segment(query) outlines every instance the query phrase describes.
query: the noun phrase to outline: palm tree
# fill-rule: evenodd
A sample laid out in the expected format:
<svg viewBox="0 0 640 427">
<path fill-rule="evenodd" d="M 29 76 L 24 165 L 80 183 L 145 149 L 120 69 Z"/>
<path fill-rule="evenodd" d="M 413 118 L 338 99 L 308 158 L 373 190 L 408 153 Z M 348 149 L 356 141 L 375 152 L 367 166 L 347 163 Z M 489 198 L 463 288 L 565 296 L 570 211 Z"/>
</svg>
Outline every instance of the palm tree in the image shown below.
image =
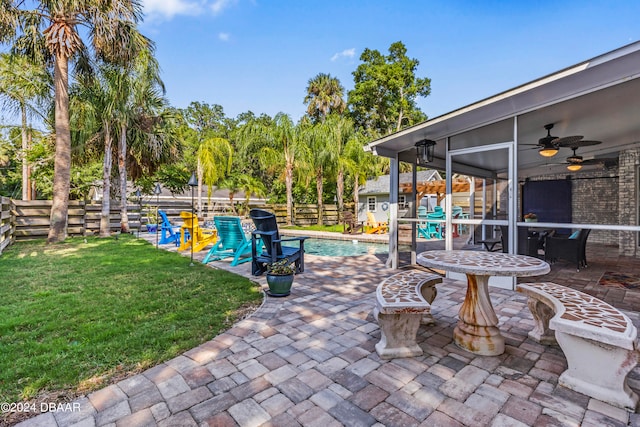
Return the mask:
<svg viewBox="0 0 640 427">
<path fill-rule="evenodd" d="M 375 175 L 376 167 L 376 162 L 377 156 L 374 156 L 370 153 L 364 151 L 363 146 L 364 138 L 361 132 L 357 132 L 352 134 L 348 140 L 344 150 L 346 160 L 345 165 L 349 174 L 353 180 L 353 191 L 352 195 L 356 208 L 356 217 L 359 203 L 359 193 L 358 195 L 359 186 L 365 183 L 367 176 Z"/>
<path fill-rule="evenodd" d="M 163 81 L 159 78 L 160 73 L 159 66 L 153 55 L 153 43 L 148 43 L 148 49 L 141 50 L 129 67 L 118 67 L 125 84 L 123 88 L 125 96 L 121 98 L 122 104 L 118 106 L 116 118 L 119 125 L 118 162 L 118 167 L 120 182 L 120 192 L 121 232 L 129 232 L 127 205 L 127 160 L 129 155 L 127 140 L 130 136 L 129 129 L 139 125 L 145 126 L 148 121 L 154 122 L 156 117 L 166 105 L 166 101 L 163 97 L 165 91 Z M 142 135 L 147 143 L 150 139 L 149 135 L 154 133 L 156 129 L 152 128 L 139 129 L 143 132 L 133 134 L 138 136 Z"/>
<path fill-rule="evenodd" d="M 330 115 L 325 124 L 330 132 L 331 146 L 335 153 L 336 192 L 336 196 L 338 207 L 338 212 L 341 213 L 344 208 L 344 179 L 345 173 L 349 167 L 349 159 L 345 153 L 347 149 L 348 142 L 354 137 L 354 128 L 352 120 L 336 115 Z M 363 151 L 361 145 L 359 150 Z"/>
<path fill-rule="evenodd" d="M 197 157 L 198 183 L 204 182 L 207 186 L 208 190 L 208 198 L 210 199 L 214 185 L 215 185 L 227 175 L 231 172 L 232 161 L 233 157 L 233 150 L 229 141 L 223 138 L 211 137 L 203 141 L 198 148 Z M 200 190 L 198 193 L 200 198 Z M 199 207 L 201 205 L 199 200 Z"/>
<path fill-rule="evenodd" d="M 318 210 L 318 225 L 323 225 L 323 195 L 324 191 L 323 184 L 326 169 L 331 169 L 337 162 L 336 140 L 333 136 L 333 130 L 328 121 L 321 124 L 317 124 L 312 127 L 305 128 L 303 133 L 306 144 L 305 157 L 305 161 L 315 178 Z"/>
<path fill-rule="evenodd" d="M 0 42 L 12 44 L 13 50 L 35 57 L 52 60 L 54 68 L 56 149 L 54 165 L 53 200 L 48 238 L 50 244 L 66 239 L 71 161 L 71 140 L 69 110 L 69 63 L 76 60 L 76 71 L 83 71 L 88 63 L 88 50 L 80 35 L 85 33 L 97 58 L 120 63 L 128 63 L 141 39 L 135 25 L 142 17 L 142 6 L 140 0 L 114 0 L 107 2 L 102 1 L 58 0 L 31 2 L 20 0 L 4 0 L 0 9 Z M 79 25 L 87 27 L 88 31 L 78 32 Z"/>
<path fill-rule="evenodd" d="M 292 121 L 289 116 L 283 113 L 278 113 L 273 120 L 267 123 L 261 118 L 251 121 L 245 125 L 239 134 L 239 141 L 245 152 L 252 151 L 250 147 L 255 146 L 261 147 L 257 154 L 261 163 L 271 172 L 280 172 L 286 188 L 287 211 L 286 225 L 292 225 L 293 197 L 293 174 L 296 163 L 296 158 L 301 151 L 303 145 L 301 129 L 300 125 L 296 126 Z"/>
<path fill-rule="evenodd" d="M 346 108 L 346 103 L 343 98 L 344 89 L 339 80 L 329 74 L 320 73 L 308 81 L 307 92 L 304 101 L 307 106 L 307 114 L 311 117 L 314 122 L 323 122 L 328 115 L 332 113 L 342 114 Z"/>
<path fill-rule="evenodd" d="M 240 191 L 244 191 L 245 197 L 243 208 L 244 212 L 248 209 L 250 198 L 252 194 L 260 197 L 264 197 L 266 193 L 266 189 L 262 181 L 247 174 L 239 173 L 233 173 L 218 183 L 218 188 L 228 189 L 230 205 L 234 214 L 237 215 L 238 213 L 235 207 L 234 198 L 236 193 Z"/>
<path fill-rule="evenodd" d="M 45 68 L 34 63 L 25 56 L 6 54 L 0 54 L 0 94 L 5 100 L 4 105 L 19 111 L 21 116 L 21 126 L 22 148 L 21 152 L 22 162 L 22 200 L 31 200 L 29 169 L 27 154 L 29 149 L 30 131 L 27 121 L 29 114 L 35 114 L 46 120 L 45 115 L 40 112 L 52 87 L 51 76 L 47 73 Z"/>
</svg>

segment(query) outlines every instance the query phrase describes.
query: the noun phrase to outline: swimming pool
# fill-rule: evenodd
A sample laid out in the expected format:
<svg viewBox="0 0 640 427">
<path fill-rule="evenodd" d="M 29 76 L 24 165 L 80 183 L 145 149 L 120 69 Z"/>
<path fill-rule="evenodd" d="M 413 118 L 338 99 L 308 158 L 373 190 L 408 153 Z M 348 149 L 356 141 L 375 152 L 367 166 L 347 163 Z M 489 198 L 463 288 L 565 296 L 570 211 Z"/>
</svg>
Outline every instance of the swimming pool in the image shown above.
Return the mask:
<svg viewBox="0 0 640 427">
<path fill-rule="evenodd" d="M 313 238 L 309 238 L 304 242 L 305 253 L 320 256 L 357 256 L 367 254 L 384 254 L 388 253 L 388 245 L 379 243 L 361 242 L 356 239 L 350 240 L 334 240 Z"/>
</svg>

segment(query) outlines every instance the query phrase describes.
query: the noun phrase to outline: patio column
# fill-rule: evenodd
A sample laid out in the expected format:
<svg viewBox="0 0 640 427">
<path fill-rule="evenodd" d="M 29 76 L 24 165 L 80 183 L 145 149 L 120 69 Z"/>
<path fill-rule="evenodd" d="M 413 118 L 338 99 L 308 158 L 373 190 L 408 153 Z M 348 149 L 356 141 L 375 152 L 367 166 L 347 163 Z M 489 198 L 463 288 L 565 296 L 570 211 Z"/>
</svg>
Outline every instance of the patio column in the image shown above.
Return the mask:
<svg viewBox="0 0 640 427">
<path fill-rule="evenodd" d="M 417 197 L 417 158 L 414 158 L 412 165 L 412 202 L 410 206 L 411 212 L 410 214 L 413 219 L 417 217 L 418 204 Z M 411 224 L 411 265 L 417 265 L 417 231 L 416 229 L 417 225 L 414 221 Z M 399 235 L 399 229 L 398 231 L 398 237 Z"/>
<path fill-rule="evenodd" d="M 394 269 L 398 269 L 399 264 L 398 241 L 398 203 L 399 181 L 399 166 L 398 153 L 395 153 L 395 156 L 390 158 L 390 166 L 389 211 L 390 215 L 389 222 L 389 256 L 386 263 L 386 267 Z"/>
</svg>

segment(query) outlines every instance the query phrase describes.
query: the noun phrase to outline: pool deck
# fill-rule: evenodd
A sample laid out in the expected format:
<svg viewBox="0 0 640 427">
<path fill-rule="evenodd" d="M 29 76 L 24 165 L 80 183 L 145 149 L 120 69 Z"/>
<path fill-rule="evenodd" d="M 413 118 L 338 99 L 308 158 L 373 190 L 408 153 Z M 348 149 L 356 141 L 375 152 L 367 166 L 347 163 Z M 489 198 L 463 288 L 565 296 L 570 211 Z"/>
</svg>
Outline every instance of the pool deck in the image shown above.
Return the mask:
<svg viewBox="0 0 640 427">
<path fill-rule="evenodd" d="M 381 334 L 372 314 L 377 283 L 395 272 L 384 267 L 385 256 L 365 255 L 354 257 L 305 257 L 305 273 L 296 276 L 291 296 L 283 298 L 266 298 L 258 311 L 211 340 L 171 360 L 76 400 L 78 412 L 49 412 L 23 422 L 20 427 L 49 426 L 319 426 L 324 427 L 343 426 L 640 426 L 640 416 L 557 385 L 559 374 L 566 369 L 566 359 L 558 346 L 543 346 L 526 337 L 533 324 L 525 296 L 510 290 L 492 288 L 490 293 L 506 343 L 505 354 L 493 357 L 472 355 L 453 344 L 452 335 L 466 290 L 465 283 L 452 281 L 440 285 L 431 309 L 437 324 L 420 328 L 418 342 L 425 354 L 419 357 L 381 360 L 373 349 Z M 548 280 L 589 287 L 600 270 L 588 268 L 576 274 L 574 267 L 554 264 Z M 265 277 L 250 277 L 250 262 L 232 268 L 226 260 L 209 263 L 211 267 L 224 269 L 248 277 L 266 288 Z M 640 291 L 635 291 L 627 301 L 635 311 L 626 311 L 635 324 L 639 324 L 638 306 Z M 640 388 L 640 370 L 637 366 L 629 376 L 629 385 L 637 392 Z M 633 266 L 640 274 L 637 259 L 626 259 L 617 265 Z M 161 245 L 161 250 L 176 250 L 174 245 Z M 154 235 L 144 234 L 143 238 L 155 243 Z M 194 256 L 199 260 L 207 254 L 205 249 Z"/>
</svg>

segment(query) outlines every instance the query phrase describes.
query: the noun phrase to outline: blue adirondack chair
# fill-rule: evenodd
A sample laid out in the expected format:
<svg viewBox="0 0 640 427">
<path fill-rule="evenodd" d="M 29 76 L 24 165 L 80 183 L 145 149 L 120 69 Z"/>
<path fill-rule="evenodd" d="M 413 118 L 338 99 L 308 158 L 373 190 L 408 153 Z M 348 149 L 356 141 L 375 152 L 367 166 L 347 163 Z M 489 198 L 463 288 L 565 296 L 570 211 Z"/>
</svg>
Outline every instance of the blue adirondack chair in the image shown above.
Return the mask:
<svg viewBox="0 0 640 427">
<path fill-rule="evenodd" d="M 218 260 L 229 257 L 234 257 L 230 266 L 237 266 L 237 265 L 251 260 L 251 240 L 246 237 L 239 217 L 229 216 L 218 216 L 213 218 L 218 237 L 218 240 L 206 255 L 202 262 L 205 264 L 211 261 Z"/>
<path fill-rule="evenodd" d="M 180 227 L 172 225 L 164 211 L 158 209 L 158 214 L 162 217 L 161 232 L 161 236 L 158 244 L 163 244 L 174 243 L 177 247 L 180 243 Z"/>
</svg>

